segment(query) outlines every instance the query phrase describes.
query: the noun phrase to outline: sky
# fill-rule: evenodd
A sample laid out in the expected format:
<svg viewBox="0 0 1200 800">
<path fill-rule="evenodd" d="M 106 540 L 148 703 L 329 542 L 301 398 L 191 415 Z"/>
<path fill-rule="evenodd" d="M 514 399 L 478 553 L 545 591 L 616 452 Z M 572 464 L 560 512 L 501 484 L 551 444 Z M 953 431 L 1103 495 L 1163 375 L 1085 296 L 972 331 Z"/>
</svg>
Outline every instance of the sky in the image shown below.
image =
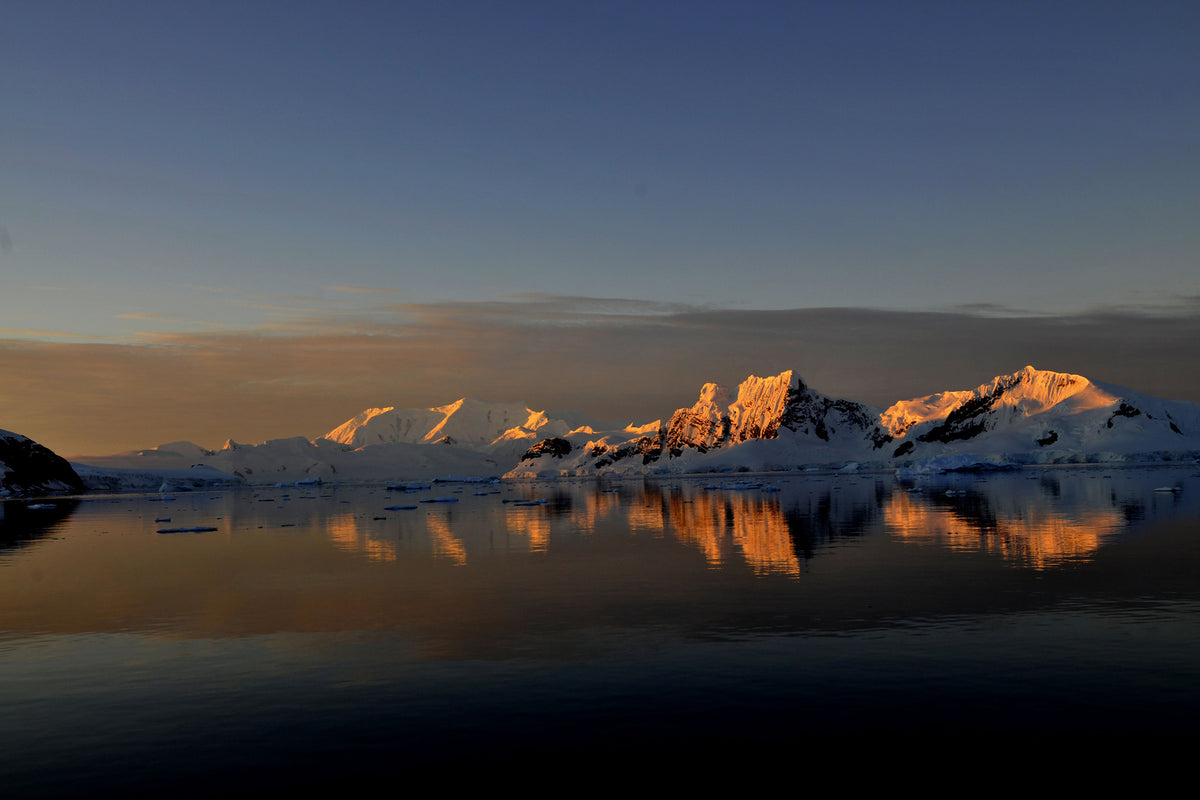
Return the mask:
<svg viewBox="0 0 1200 800">
<path fill-rule="evenodd" d="M 969 388 L 1029 364 L 1200 402 L 1200 6 L 1184 3 L 863 3 L 25 2 L 5 3 L 0 90 L 0 423 L 66 454 L 113 453 L 185 438 L 203 445 L 325 433 L 367 406 L 437 406 L 464 396 L 579 412 L 610 422 L 648 421 L 694 401 L 701 383 L 795 370 L 818 390 L 879 405 L 940 390 Z"/>
</svg>

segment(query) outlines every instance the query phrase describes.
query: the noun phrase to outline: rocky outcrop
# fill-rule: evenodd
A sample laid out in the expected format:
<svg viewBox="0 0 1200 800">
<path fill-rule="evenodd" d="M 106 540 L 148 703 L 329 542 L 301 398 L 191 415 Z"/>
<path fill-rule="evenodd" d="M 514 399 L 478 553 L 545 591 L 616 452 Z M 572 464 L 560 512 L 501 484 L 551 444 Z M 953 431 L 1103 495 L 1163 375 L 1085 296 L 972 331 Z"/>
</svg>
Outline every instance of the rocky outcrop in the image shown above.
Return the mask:
<svg viewBox="0 0 1200 800">
<path fill-rule="evenodd" d="M 24 436 L 0 429 L 0 495 L 25 496 L 52 493 L 76 492 L 84 490 L 82 481 L 67 461 L 47 448 Z"/>
<path fill-rule="evenodd" d="M 569 454 L 572 448 L 571 444 L 568 440 L 561 438 L 555 437 L 546 439 L 530 448 L 526 452 L 521 459 L 523 461 L 538 458 L 542 456 L 548 456 L 557 458 L 561 458 Z"/>
</svg>

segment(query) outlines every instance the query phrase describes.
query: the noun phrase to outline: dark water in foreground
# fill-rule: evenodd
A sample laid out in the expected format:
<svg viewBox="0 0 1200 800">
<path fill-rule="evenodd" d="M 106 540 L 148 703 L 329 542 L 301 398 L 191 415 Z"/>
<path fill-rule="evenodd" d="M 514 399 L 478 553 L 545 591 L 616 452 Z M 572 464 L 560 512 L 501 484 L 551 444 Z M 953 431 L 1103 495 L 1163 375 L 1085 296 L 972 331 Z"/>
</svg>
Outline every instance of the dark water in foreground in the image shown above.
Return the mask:
<svg viewBox="0 0 1200 800">
<path fill-rule="evenodd" d="M 444 487 L 408 494 L 344 486 L 55 501 L 53 510 L 6 502 L 0 524 L 0 784 L 5 797 L 132 792 L 207 794 L 324 785 L 345 788 L 426 771 L 462 782 L 550 764 L 586 770 L 587 780 L 624 779 L 632 768 L 701 782 L 711 773 L 854 767 L 863 761 L 1034 756 L 1069 746 L 1139 758 L 1194 738 L 1200 707 L 1200 475 L 1190 469 L 1054 469 L 944 480 L 911 492 L 888 475 L 764 477 L 768 490 L 735 485 L 735 478 L 604 484 L 576 482 Z M 157 529 L 198 526 L 216 531 L 163 534 Z M 542 505 L 518 506 L 514 498 L 542 498 Z M 440 495 L 457 503 L 418 503 Z"/>
</svg>

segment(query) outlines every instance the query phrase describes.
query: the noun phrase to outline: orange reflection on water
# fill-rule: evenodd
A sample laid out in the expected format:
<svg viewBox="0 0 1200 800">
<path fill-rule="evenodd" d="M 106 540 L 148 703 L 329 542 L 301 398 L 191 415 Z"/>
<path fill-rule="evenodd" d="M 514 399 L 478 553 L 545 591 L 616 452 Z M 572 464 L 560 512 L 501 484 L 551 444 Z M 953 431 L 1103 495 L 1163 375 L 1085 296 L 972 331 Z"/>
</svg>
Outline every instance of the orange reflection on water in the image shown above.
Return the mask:
<svg viewBox="0 0 1200 800">
<path fill-rule="evenodd" d="M 786 520 L 776 499 L 742 497 L 740 504 L 735 503 L 733 537 L 749 564 L 757 575 L 778 574 L 799 577 L 800 563 L 794 551 Z"/>
<path fill-rule="evenodd" d="M 599 520 L 609 516 L 621 508 L 621 500 L 618 492 L 606 491 L 600 491 L 587 494 L 584 498 L 582 503 L 573 507 L 570 517 L 572 526 L 581 534 L 590 534 L 594 533 Z"/>
<path fill-rule="evenodd" d="M 788 526 L 777 498 L 738 492 L 732 494 L 702 493 L 687 501 L 677 494 L 671 496 L 669 503 L 671 525 L 677 538 L 701 551 L 712 568 L 720 567 L 732 553 L 739 552 L 757 575 L 781 574 L 796 577 L 800 572 L 800 564 L 793 548 Z"/>
<path fill-rule="evenodd" d="M 329 539 L 338 548 L 348 552 L 364 555 L 372 561 L 393 561 L 398 557 L 394 543 L 372 537 L 359 518 L 348 512 L 328 517 L 324 524 Z"/>
<path fill-rule="evenodd" d="M 466 564 L 467 554 L 464 542 L 451 531 L 448 519 L 436 514 L 429 514 L 426 519 L 426 525 L 430 535 L 434 557 L 447 559 L 457 566 L 462 566 Z"/>
<path fill-rule="evenodd" d="M 989 507 L 981 511 L 968 502 L 959 507 L 951 498 L 931 497 L 896 491 L 883 508 L 885 524 L 891 532 L 909 541 L 936 541 L 954 550 L 984 551 L 1040 570 L 1071 560 L 1084 560 L 1092 558 L 1106 535 L 1121 528 L 1124 521 L 1116 508 L 1091 509 L 1080 511 L 1070 516 L 1041 506 L 1031 504 L 1007 511 L 999 511 Z"/>
<path fill-rule="evenodd" d="M 627 520 L 632 531 L 648 531 L 654 533 L 661 533 L 665 530 L 666 522 L 666 517 L 660 493 L 647 491 L 641 503 L 635 503 L 628 506 Z"/>
<path fill-rule="evenodd" d="M 528 540 L 530 552 L 546 553 L 549 546 L 551 531 L 550 521 L 545 512 L 545 508 L 541 506 L 508 506 L 507 525 L 509 533 L 525 536 Z"/>
<path fill-rule="evenodd" d="M 686 502 L 682 496 L 672 496 L 670 503 L 670 519 L 676 537 L 682 542 L 700 550 L 710 568 L 718 568 L 724 563 L 728 546 L 725 533 L 730 524 L 728 519 L 730 512 L 722 497 L 711 494 L 701 494 Z"/>
</svg>

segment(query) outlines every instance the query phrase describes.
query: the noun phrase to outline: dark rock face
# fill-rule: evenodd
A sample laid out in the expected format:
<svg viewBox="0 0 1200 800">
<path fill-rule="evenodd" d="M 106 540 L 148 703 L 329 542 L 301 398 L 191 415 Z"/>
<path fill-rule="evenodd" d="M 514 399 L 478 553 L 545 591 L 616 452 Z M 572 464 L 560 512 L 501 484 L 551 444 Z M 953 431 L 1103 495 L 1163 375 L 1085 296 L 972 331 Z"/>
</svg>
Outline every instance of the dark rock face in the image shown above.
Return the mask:
<svg viewBox="0 0 1200 800">
<path fill-rule="evenodd" d="M 1054 443 L 1058 440 L 1059 437 L 1057 431 L 1051 430 L 1042 438 L 1038 438 L 1037 441 L 1039 445 L 1044 447 Z"/>
<path fill-rule="evenodd" d="M 680 450 L 685 447 L 707 451 L 705 441 L 713 441 L 717 447 L 729 441 L 732 424 L 731 418 L 726 415 L 721 416 L 719 423 L 709 420 L 696 420 L 689 409 L 681 409 L 675 412 L 666 430 L 666 440 L 671 450 Z M 694 430 L 695 436 L 688 436 L 688 430 Z"/>
<path fill-rule="evenodd" d="M 569 454 L 572 448 L 571 443 L 564 438 L 552 437 L 544 440 L 530 447 L 521 458 L 521 461 L 538 458 L 544 455 L 561 458 Z"/>
<path fill-rule="evenodd" d="M 632 442 L 624 444 L 611 453 L 611 461 L 617 461 L 637 455 L 642 456 L 643 466 L 658 460 L 662 453 L 663 447 L 663 433 L 652 436 L 643 436 Z"/>
<path fill-rule="evenodd" d="M 830 435 L 840 428 L 847 428 L 866 435 L 877 449 L 892 441 L 892 437 L 877 426 L 877 416 L 862 404 L 844 399 L 833 399 L 809 389 L 799 378 L 796 387 L 789 389 L 787 404 L 778 424 L 794 432 L 815 435 L 823 441 L 830 442 Z M 773 438 L 776 430 L 772 429 L 772 436 L 762 438 Z"/>
<path fill-rule="evenodd" d="M 985 417 L 994 407 L 1003 393 L 1005 387 L 998 387 L 993 393 L 966 401 L 952 411 L 942 424 L 917 437 L 918 441 L 947 443 L 957 440 L 967 440 L 987 431 Z"/>
<path fill-rule="evenodd" d="M 1107 427 L 1111 429 L 1114 425 L 1114 421 L 1117 417 L 1134 418 L 1142 413 L 1139 409 L 1125 402 L 1121 402 L 1120 407 L 1109 418 L 1107 422 Z"/>
<path fill-rule="evenodd" d="M 26 437 L 0 430 L 0 488 L 16 495 L 26 495 L 53 492 L 83 491 L 85 485 L 67 461 L 50 450 Z"/>
</svg>

